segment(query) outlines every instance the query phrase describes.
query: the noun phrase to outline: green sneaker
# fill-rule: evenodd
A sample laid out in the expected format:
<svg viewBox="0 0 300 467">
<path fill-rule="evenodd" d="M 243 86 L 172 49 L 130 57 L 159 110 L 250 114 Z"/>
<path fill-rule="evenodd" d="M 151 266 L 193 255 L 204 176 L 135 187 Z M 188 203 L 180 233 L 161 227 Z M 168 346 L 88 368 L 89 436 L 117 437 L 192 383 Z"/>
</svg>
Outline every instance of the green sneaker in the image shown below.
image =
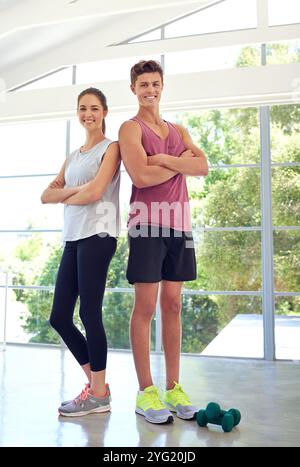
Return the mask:
<svg viewBox="0 0 300 467">
<path fill-rule="evenodd" d="M 136 407 L 135 411 L 139 414 L 144 416 L 146 420 L 151 423 L 160 424 L 170 423 L 174 420 L 172 415 L 170 412 L 161 401 L 158 392 L 158 388 L 153 385 L 144 389 L 143 394 L 137 394 L 136 403 Z"/>
<path fill-rule="evenodd" d="M 198 410 L 195 406 L 193 406 L 187 395 L 182 388 L 178 383 L 174 382 L 175 386 L 173 389 L 165 391 L 163 401 L 170 411 L 176 412 L 177 417 L 186 420 L 192 420 L 196 419 L 196 417 Z"/>
</svg>

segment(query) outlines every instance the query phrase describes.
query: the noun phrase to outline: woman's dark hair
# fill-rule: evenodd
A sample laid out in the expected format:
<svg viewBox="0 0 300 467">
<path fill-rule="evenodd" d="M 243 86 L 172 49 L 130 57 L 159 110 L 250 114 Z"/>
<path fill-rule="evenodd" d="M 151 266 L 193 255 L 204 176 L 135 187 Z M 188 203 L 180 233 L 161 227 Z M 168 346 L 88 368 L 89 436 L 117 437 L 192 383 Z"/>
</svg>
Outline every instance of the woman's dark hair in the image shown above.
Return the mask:
<svg viewBox="0 0 300 467">
<path fill-rule="evenodd" d="M 97 88 L 91 87 L 84 90 L 78 95 L 77 102 L 77 108 L 79 108 L 79 103 L 81 98 L 85 95 L 91 94 L 97 97 L 101 104 L 104 110 L 108 110 L 106 96 Z M 106 128 L 105 119 L 103 119 L 102 124 L 102 128 L 103 134 L 105 134 Z"/>
<path fill-rule="evenodd" d="M 139 75 L 146 73 L 151 73 L 158 72 L 160 75 L 163 83 L 163 71 L 160 63 L 156 61 L 152 60 L 144 61 L 146 60 L 141 60 L 132 67 L 130 72 L 131 84 L 134 85 Z"/>
</svg>

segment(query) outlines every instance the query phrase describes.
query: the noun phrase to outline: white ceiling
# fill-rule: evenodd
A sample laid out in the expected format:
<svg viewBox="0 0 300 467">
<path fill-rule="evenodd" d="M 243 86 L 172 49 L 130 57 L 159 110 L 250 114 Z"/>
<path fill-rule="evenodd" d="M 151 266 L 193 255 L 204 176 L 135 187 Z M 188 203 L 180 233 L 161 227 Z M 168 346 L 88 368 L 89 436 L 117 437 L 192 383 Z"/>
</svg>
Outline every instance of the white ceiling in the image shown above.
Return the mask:
<svg viewBox="0 0 300 467">
<path fill-rule="evenodd" d="M 10 67 L 14 66 L 21 62 L 27 62 L 36 57 L 44 54 L 56 48 L 58 48 L 63 44 L 71 42 L 74 38 L 78 39 L 85 36 L 90 33 L 101 29 L 108 20 L 105 18 L 97 18 L 93 19 L 87 19 L 69 23 L 53 24 L 15 31 L 15 32 L 0 39 L 0 69 L 3 71 Z"/>
<path fill-rule="evenodd" d="M 0 11 L 3 11 L 8 8 L 15 5 L 16 4 L 21 2 L 23 0 L 0 0 Z"/>
<path fill-rule="evenodd" d="M 226 0 L 78 0 L 73 4 L 68 0 L 0 0 L 0 124 L 44 118 L 68 118 L 74 113 L 74 100 L 80 89 L 80 85 L 15 92 L 6 92 L 60 68 L 76 64 L 113 59 L 158 55 L 200 49 L 266 43 L 299 39 L 299 24 L 268 27 L 268 0 L 257 0 L 257 28 L 205 34 L 126 44 L 132 38 L 146 33 L 181 17 Z M 222 70 L 189 74 L 168 77 L 170 93 L 165 93 L 165 109 L 215 108 L 220 106 L 267 105 L 273 103 L 299 102 L 299 64 L 286 64 L 242 69 Z M 110 110 L 114 112 L 129 110 L 135 105 L 128 90 L 128 81 L 105 82 L 105 89 L 110 98 Z"/>
<path fill-rule="evenodd" d="M 0 78 L 6 83 L 6 89 L 11 89 L 61 67 L 88 61 L 91 48 L 101 61 L 101 51 L 113 44 L 119 43 L 146 32 L 203 7 L 226 0 L 125 0 L 112 0 L 106 1 L 88 0 L 0 0 Z"/>
</svg>

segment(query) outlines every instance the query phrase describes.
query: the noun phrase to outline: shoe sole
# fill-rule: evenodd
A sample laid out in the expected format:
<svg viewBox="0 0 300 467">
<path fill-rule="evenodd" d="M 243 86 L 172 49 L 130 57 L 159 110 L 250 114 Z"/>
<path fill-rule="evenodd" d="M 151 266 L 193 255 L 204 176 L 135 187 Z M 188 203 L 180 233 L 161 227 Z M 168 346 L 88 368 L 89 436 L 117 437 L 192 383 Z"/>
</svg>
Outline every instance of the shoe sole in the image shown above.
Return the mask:
<svg viewBox="0 0 300 467">
<path fill-rule="evenodd" d="M 144 416 L 145 420 L 150 423 L 157 424 L 169 424 L 173 422 L 174 420 L 173 416 L 172 415 L 168 416 L 168 417 L 166 420 L 162 421 L 158 421 L 153 419 L 149 419 L 146 415 L 144 411 L 141 409 L 136 408 L 135 411 L 138 414 Z"/>
<path fill-rule="evenodd" d="M 106 405 L 108 406 L 105 406 L 94 409 L 87 411 L 78 412 L 68 413 L 60 411 L 59 410 L 59 414 L 62 416 L 71 417 L 77 417 L 82 416 L 93 413 L 102 413 L 110 411 L 111 409 L 110 405 Z"/>
<path fill-rule="evenodd" d="M 170 412 L 176 413 L 176 416 L 181 419 L 184 420 L 196 420 L 197 416 L 197 412 L 193 413 L 192 416 L 187 416 L 185 417 L 178 413 L 176 409 L 168 403 L 164 402 L 165 406 L 170 410 Z"/>
</svg>

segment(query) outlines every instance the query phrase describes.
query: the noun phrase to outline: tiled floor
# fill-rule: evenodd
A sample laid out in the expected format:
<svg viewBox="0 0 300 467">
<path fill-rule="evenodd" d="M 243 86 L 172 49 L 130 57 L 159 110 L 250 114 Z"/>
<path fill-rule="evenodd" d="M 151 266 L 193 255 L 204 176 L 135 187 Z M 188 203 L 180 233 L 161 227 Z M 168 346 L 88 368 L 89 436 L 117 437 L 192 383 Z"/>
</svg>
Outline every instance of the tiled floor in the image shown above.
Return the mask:
<svg viewBox="0 0 300 467">
<path fill-rule="evenodd" d="M 86 446 L 127 447 L 144 446 L 148 447 L 247 446 L 300 446 L 300 362 L 267 362 L 256 360 L 244 360 L 183 356 L 181 366 L 181 381 L 195 404 L 202 408 L 210 401 L 219 402 L 223 408 L 237 407 L 242 413 L 241 424 L 230 433 L 224 433 L 220 427 L 199 428 L 194 420 L 189 422 L 177 419 L 170 425 L 151 425 L 134 412 L 135 396 L 137 385 L 132 357 L 129 352 L 110 352 L 108 358 L 108 379 L 112 393 L 112 412 L 108 414 L 93 414 L 77 418 L 58 417 L 57 408 L 61 400 L 74 396 L 79 392 L 85 380 L 70 353 L 54 348 L 8 345 L 5 352 L 0 352 L 0 446 Z M 164 386 L 164 364 L 162 356 L 153 355 L 151 359 L 155 384 Z"/>
</svg>

